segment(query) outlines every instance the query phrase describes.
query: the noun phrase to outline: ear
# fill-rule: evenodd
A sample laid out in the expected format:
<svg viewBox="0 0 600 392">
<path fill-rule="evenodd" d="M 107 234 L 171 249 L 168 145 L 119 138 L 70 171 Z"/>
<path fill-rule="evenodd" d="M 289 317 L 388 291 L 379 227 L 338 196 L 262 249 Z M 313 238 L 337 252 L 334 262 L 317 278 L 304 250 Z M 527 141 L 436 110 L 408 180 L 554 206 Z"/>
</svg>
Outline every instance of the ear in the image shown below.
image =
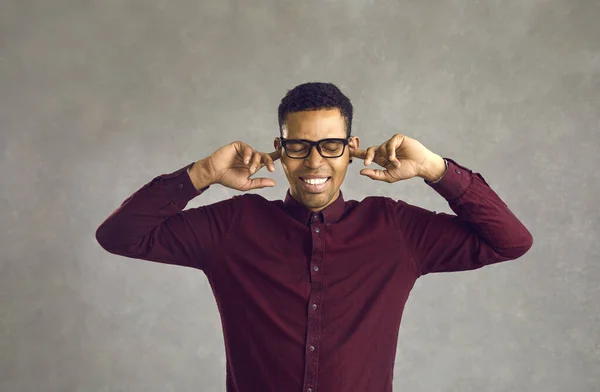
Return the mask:
<svg viewBox="0 0 600 392">
<path fill-rule="evenodd" d="M 279 151 L 281 147 L 280 137 L 276 137 L 273 144 L 275 151 Z"/>
<path fill-rule="evenodd" d="M 358 149 L 360 142 L 359 138 L 355 136 L 351 136 L 349 141 L 348 143 L 349 147 L 353 148 L 354 149 Z M 349 163 L 350 165 L 353 161 L 352 159 L 352 155 L 349 154 Z"/>
</svg>

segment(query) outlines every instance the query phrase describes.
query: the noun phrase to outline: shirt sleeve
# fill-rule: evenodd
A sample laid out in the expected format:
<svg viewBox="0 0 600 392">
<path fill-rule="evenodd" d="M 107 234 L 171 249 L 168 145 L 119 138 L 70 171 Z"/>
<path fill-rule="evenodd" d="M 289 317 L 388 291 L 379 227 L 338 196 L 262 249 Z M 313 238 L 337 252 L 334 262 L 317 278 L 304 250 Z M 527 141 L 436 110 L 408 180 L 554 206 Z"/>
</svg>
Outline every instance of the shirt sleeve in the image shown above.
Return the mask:
<svg viewBox="0 0 600 392">
<path fill-rule="evenodd" d="M 455 215 L 432 211 L 400 201 L 390 200 L 398 228 L 412 257 L 419 275 L 423 275 L 434 272 L 450 272 L 476 269 L 488 265 L 521 257 L 532 247 L 533 242 L 532 235 L 501 199 L 489 186 L 482 176 L 446 157 L 447 173 L 438 181 L 434 183 L 425 182 L 447 200 Z"/>
<path fill-rule="evenodd" d="M 191 164 L 172 173 L 158 176 L 127 198 L 96 230 L 96 239 L 102 248 L 111 253 L 126 257 L 175 265 L 186 266 L 204 270 L 210 263 L 210 252 L 218 246 L 225 239 L 237 212 L 237 201 L 236 197 L 208 205 L 183 211 L 189 201 L 207 190 L 209 186 L 200 190 L 195 188 L 189 175 Z"/>
</svg>

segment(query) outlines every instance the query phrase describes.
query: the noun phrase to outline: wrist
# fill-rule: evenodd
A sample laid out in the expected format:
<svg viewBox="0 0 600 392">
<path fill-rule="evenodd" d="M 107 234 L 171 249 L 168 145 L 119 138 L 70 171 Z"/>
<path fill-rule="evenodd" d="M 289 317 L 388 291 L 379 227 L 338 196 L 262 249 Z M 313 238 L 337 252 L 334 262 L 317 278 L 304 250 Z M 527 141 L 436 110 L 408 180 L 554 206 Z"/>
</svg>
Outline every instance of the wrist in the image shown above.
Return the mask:
<svg viewBox="0 0 600 392">
<path fill-rule="evenodd" d="M 206 159 L 202 159 L 195 162 L 188 171 L 191 180 L 198 191 L 209 186 L 215 183 L 210 175 L 210 171 L 207 166 Z"/>
<path fill-rule="evenodd" d="M 447 165 L 445 160 L 439 155 L 434 154 L 425 161 L 420 177 L 424 179 L 428 182 L 436 182 L 440 180 L 445 174 L 447 170 Z"/>
</svg>

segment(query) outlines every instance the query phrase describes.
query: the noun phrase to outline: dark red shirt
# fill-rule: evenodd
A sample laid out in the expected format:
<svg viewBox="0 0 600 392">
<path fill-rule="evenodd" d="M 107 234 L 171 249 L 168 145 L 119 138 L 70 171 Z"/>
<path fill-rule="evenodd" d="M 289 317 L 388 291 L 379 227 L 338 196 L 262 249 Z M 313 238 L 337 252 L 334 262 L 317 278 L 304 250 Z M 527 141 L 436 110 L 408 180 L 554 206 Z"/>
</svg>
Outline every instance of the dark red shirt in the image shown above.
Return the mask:
<svg viewBox="0 0 600 392">
<path fill-rule="evenodd" d="M 522 256 L 533 246 L 531 234 L 479 174 L 447 158 L 448 171 L 439 182 L 428 185 L 445 198 L 456 215 L 434 212 L 386 197 L 367 197 L 361 202 L 339 198 L 320 213 L 313 213 L 293 199 L 288 192 L 284 201 L 270 201 L 257 194 L 246 194 L 208 205 L 183 211 L 189 201 L 208 189 L 196 190 L 186 170 L 189 165 L 170 174 L 156 177 L 132 195 L 100 225 L 96 233 L 97 242 L 108 252 L 126 257 L 195 268 L 203 271 L 211 285 L 221 317 L 227 358 L 226 381 L 227 392 L 337 392 L 346 391 L 391 392 L 400 321 L 405 304 L 416 279 L 428 273 L 471 270 Z"/>
</svg>

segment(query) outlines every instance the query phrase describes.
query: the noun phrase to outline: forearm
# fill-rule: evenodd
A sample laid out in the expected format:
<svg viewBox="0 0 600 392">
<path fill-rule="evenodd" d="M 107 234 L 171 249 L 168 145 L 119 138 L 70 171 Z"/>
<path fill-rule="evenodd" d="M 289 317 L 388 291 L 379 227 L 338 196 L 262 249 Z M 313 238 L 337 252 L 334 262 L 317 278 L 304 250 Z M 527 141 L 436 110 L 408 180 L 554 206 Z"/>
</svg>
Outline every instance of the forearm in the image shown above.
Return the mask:
<svg viewBox="0 0 600 392">
<path fill-rule="evenodd" d="M 148 244 L 142 240 L 150 231 L 158 226 L 167 218 L 176 214 L 184 209 L 187 202 L 201 193 L 193 187 L 185 167 L 172 173 L 158 176 L 128 197 L 98 228 L 96 232 L 96 238 L 99 244 L 106 250 L 112 253 L 126 255 L 134 257 L 146 253 Z"/>
<path fill-rule="evenodd" d="M 528 230 L 510 210 L 504 202 L 488 185 L 480 174 L 458 164 L 450 158 L 445 158 L 449 165 L 446 173 L 438 182 L 427 184 L 446 200 L 449 206 L 456 215 L 432 211 L 402 202 L 394 203 L 395 213 L 400 230 L 411 250 L 420 275 L 435 272 L 446 272 L 471 270 L 495 263 L 519 258 L 531 248 L 533 240 Z"/>
<path fill-rule="evenodd" d="M 472 171 L 467 168 L 459 166 L 450 159 L 450 166 L 442 181 L 429 185 L 447 199 L 450 207 L 463 221 L 468 222 L 484 241 L 491 246 L 501 258 L 513 259 L 519 257 L 527 251 L 532 245 L 532 237 L 530 233 L 520 220 L 514 215 L 507 205 L 485 181 L 481 175 Z"/>
</svg>

